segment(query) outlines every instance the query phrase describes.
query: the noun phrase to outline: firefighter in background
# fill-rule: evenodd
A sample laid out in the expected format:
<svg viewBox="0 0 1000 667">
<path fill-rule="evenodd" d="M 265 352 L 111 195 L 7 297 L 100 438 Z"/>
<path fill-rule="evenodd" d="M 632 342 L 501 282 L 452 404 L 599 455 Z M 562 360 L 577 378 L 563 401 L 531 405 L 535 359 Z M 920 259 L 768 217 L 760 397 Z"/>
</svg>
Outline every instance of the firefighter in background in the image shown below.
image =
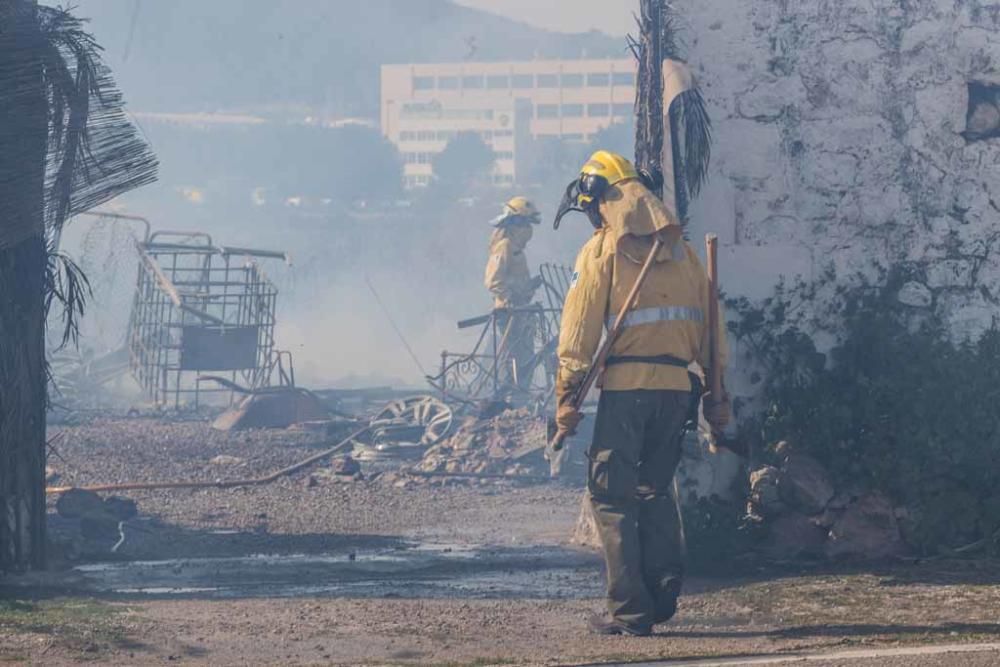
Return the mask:
<svg viewBox="0 0 1000 667">
<path fill-rule="evenodd" d="M 679 220 L 650 189 L 652 182 L 624 157 L 600 150 L 585 164 L 578 179 L 569 185 L 555 224 L 571 209 L 585 213 L 597 231 L 579 254 L 563 311 L 558 351 L 557 420 L 559 428 L 573 434 L 581 419 L 571 400 L 593 362 L 605 328 L 619 313 L 658 235 L 665 242 L 610 353 L 604 373 L 589 460 L 588 491 L 606 561 L 609 619 L 591 618 L 590 628 L 600 634 L 650 635 L 653 625 L 665 622 L 675 614 L 684 570 L 683 532 L 673 480 L 681 455 L 681 437 L 695 400 L 702 399 L 705 419 L 720 431 L 729 421 L 728 396 L 702 395 L 700 378 L 688 369 L 697 364 L 707 374 L 709 355 L 708 315 L 709 283 L 700 260 L 683 238 Z M 720 359 L 725 359 L 724 330 L 719 331 Z"/>
<path fill-rule="evenodd" d="M 535 328 L 535 315 L 529 312 L 517 312 L 528 306 L 541 283 L 541 277 L 531 277 L 525 252 L 526 247 L 533 235 L 533 226 L 540 224 L 540 215 L 533 203 L 524 197 L 514 197 L 505 204 L 502 213 L 490 223 L 495 227 L 491 239 L 484 283 L 493 296 L 500 339 L 497 352 L 501 358 L 501 385 L 508 390 L 516 386 L 525 389 L 530 387 L 533 367 Z"/>
</svg>

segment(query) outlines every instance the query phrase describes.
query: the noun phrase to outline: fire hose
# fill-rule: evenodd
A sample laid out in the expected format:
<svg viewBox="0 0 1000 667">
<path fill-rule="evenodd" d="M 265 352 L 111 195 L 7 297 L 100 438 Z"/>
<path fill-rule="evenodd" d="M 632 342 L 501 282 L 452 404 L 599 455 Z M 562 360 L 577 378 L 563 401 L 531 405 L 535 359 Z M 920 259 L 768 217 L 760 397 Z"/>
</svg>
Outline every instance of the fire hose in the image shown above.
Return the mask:
<svg viewBox="0 0 1000 667">
<path fill-rule="evenodd" d="M 356 431 L 333 447 L 309 457 L 299 462 L 263 477 L 235 480 L 158 482 L 113 484 L 80 486 L 46 487 L 46 494 L 60 494 L 75 489 L 94 492 L 113 492 L 143 490 L 184 489 L 223 489 L 247 486 L 257 486 L 266 485 L 306 468 L 312 464 L 339 453 L 352 446 L 355 439 L 367 433 L 373 428 L 371 424 Z"/>
</svg>

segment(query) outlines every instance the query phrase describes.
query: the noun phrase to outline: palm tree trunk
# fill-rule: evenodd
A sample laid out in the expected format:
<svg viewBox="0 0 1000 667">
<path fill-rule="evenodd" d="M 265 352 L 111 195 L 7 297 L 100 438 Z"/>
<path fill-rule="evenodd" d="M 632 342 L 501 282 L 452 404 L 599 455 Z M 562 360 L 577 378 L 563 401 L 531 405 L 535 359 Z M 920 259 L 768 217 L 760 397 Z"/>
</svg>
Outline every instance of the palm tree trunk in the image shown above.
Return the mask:
<svg viewBox="0 0 1000 667">
<path fill-rule="evenodd" d="M 0 0 L 0 64 L 5 70 L 5 85 L 14 87 L 4 92 L 5 104 L 0 104 L 0 200 L 4 204 L 0 209 L 0 571 L 45 567 L 45 472 L 46 442 L 45 291 L 46 252 L 43 210 L 48 121 L 48 105 L 43 85 L 42 68 L 38 53 L 25 44 L 33 44 L 38 30 L 35 0 Z"/>
<path fill-rule="evenodd" d="M 640 12 L 639 21 L 641 31 L 637 50 L 638 62 L 636 116 L 636 165 L 652 174 L 663 174 L 662 155 L 664 140 L 663 105 L 663 85 L 662 78 L 664 51 L 663 39 L 665 0 L 640 0 Z M 655 194 L 661 197 L 663 193 L 661 187 Z"/>
</svg>

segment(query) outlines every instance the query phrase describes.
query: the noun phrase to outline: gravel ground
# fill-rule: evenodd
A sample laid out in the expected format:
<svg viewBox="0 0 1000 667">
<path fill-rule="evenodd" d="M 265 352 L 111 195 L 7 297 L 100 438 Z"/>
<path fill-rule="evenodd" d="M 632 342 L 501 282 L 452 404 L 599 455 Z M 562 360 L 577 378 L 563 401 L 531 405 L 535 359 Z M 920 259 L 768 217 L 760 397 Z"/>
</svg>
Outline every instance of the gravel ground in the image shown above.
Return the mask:
<svg viewBox="0 0 1000 667">
<path fill-rule="evenodd" d="M 559 665 L 840 650 L 857 648 L 999 641 L 1000 563 L 937 563 L 825 573 L 791 572 L 746 573 L 692 581 L 678 617 L 652 638 L 597 638 L 586 633 L 583 619 L 600 606 L 600 566 L 592 557 L 576 570 L 577 592 L 487 595 L 481 583 L 451 597 L 401 596 L 390 588 L 381 596 L 330 595 L 285 597 L 237 596 L 225 600 L 197 594 L 161 598 L 137 595 L 94 596 L 78 589 L 51 600 L 59 583 L 74 584 L 70 574 L 32 580 L 47 587 L 0 590 L 0 601 L 15 596 L 33 601 L 0 613 L 0 661 L 40 664 L 112 664 L 287 665 L 354 664 Z M 532 550 L 565 548 L 576 517 L 580 490 L 561 486 L 404 480 L 387 474 L 375 480 L 336 482 L 319 467 L 263 487 L 132 493 L 142 515 L 118 558 L 212 557 L 256 554 L 353 554 L 355 550 L 396 548 L 404 542 L 430 542 Z M 329 445 L 327 437 L 291 432 L 214 433 L 206 424 L 119 419 L 66 428 L 53 463 L 68 484 L 195 478 L 211 480 L 259 475 L 293 463 Z M 994 655 L 964 656 L 848 664 L 989 664 Z M 511 566 L 511 572 L 484 572 L 483 579 L 531 576 L 530 565 Z M 212 464 L 220 454 L 241 459 Z"/>
</svg>

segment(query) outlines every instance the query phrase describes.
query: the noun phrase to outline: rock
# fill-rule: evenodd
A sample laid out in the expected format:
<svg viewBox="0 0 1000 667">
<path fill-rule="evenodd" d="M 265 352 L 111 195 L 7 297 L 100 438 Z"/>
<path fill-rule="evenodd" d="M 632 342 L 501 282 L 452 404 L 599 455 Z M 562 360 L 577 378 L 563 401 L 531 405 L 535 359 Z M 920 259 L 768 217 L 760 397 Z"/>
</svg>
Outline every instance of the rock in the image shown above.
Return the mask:
<svg viewBox="0 0 1000 667">
<path fill-rule="evenodd" d="M 357 460 L 347 454 L 345 456 L 335 459 L 332 466 L 334 474 L 341 476 L 355 476 L 361 474 L 361 467 Z"/>
<path fill-rule="evenodd" d="M 138 516 L 138 511 L 136 502 L 132 499 L 116 496 L 112 496 L 104 499 L 104 508 L 106 512 L 115 518 L 120 521 L 128 521 Z"/>
<path fill-rule="evenodd" d="M 781 497 L 789 506 L 798 510 L 807 515 L 814 515 L 822 512 L 835 494 L 834 488 L 821 464 L 813 458 L 804 454 L 792 453 L 785 462 L 778 484 Z"/>
<path fill-rule="evenodd" d="M 225 466 L 236 466 L 244 464 L 245 460 L 238 457 L 227 455 L 218 455 L 209 461 L 210 465 Z"/>
<path fill-rule="evenodd" d="M 101 515 L 105 513 L 104 500 L 96 493 L 79 489 L 71 489 L 61 494 L 56 504 L 57 513 L 61 516 L 67 518 L 81 518 L 87 515 Z"/>
<path fill-rule="evenodd" d="M 752 472 L 750 476 L 750 502 L 753 510 L 753 514 L 762 517 L 774 516 L 784 511 L 787 507 L 780 497 L 779 486 L 780 470 L 772 466 L 765 466 Z"/>
<path fill-rule="evenodd" d="M 872 560 L 880 559 L 903 553 L 905 550 L 894 509 L 886 497 L 876 492 L 864 496 L 848 507 L 830 530 L 826 553 L 831 558 L 838 559 L 842 558 Z"/>
<path fill-rule="evenodd" d="M 765 555 L 771 558 L 783 560 L 789 560 L 804 557 L 819 557 L 823 555 L 827 535 L 825 530 L 814 525 L 807 516 L 796 513 L 786 513 L 769 523 L 767 543 L 763 551 Z"/>
<path fill-rule="evenodd" d="M 903 304 L 911 307 L 920 308 L 925 308 L 931 306 L 933 301 L 933 295 L 929 288 L 918 282 L 912 281 L 903 285 L 897 296 L 898 301 Z"/>
</svg>

